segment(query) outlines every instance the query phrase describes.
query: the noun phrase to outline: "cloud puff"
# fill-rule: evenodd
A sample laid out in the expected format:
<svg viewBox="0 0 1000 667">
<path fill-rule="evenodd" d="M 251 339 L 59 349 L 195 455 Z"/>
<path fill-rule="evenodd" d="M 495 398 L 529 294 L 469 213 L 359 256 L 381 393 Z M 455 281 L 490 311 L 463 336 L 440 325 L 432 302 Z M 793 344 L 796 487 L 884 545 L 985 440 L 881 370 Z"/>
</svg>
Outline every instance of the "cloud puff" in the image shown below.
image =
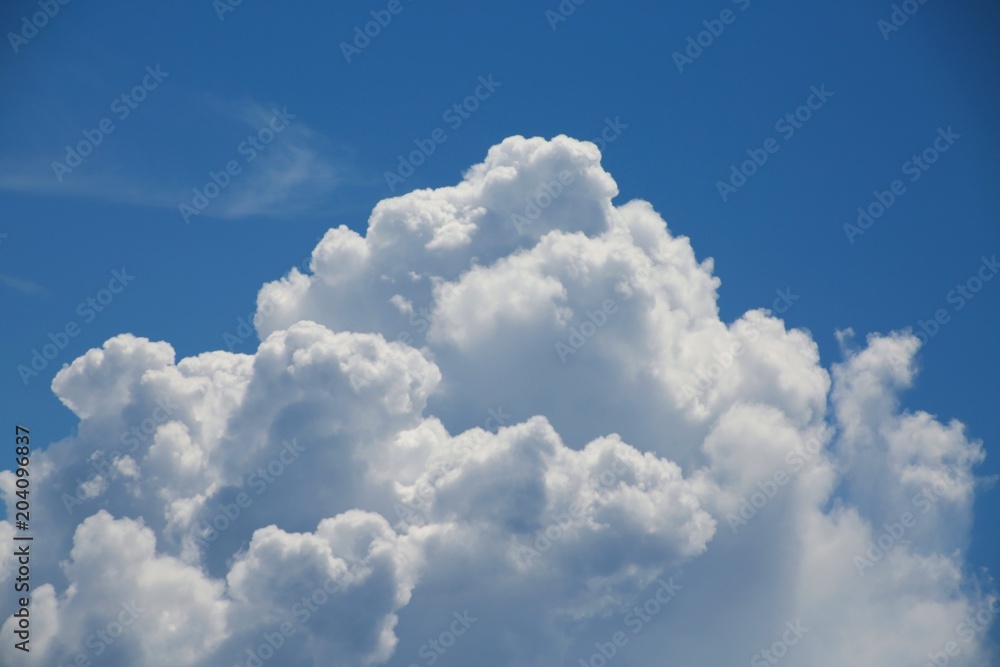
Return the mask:
<svg viewBox="0 0 1000 667">
<path fill-rule="evenodd" d="M 916 663 L 956 642 L 950 665 L 981 665 L 991 656 L 984 626 L 967 620 L 998 601 L 964 560 L 982 444 L 968 439 L 960 424 L 902 408 L 898 393 L 914 381 L 918 340 L 906 332 L 870 337 L 860 349 L 843 333 L 844 360 L 827 371 L 808 332 L 791 328 L 767 309 L 751 310 L 730 323 L 719 319 L 715 270 L 645 202 L 612 203 L 619 191 L 592 143 L 512 137 L 495 147 L 455 186 L 414 192 L 378 203 L 363 236 L 343 226 L 329 231 L 313 251 L 309 272 L 295 270 L 260 289 L 255 323 L 262 342 L 253 355 L 213 351 L 177 361 L 170 345 L 123 334 L 59 372 L 52 389 L 81 420 L 78 432 L 35 455 L 35 483 L 56 491 L 35 501 L 40 525 L 51 527 L 39 542 L 37 612 L 59 634 L 37 635 L 38 660 L 64 660 L 98 651 L 89 635 L 108 628 L 132 601 L 144 610 L 103 654 L 104 664 L 252 665 L 571 664 L 614 650 L 627 664 L 767 662 L 761 651 L 777 648 L 790 665 Z M 9 509 L 15 489 L 11 473 L 2 473 L 0 487 Z"/>
</svg>

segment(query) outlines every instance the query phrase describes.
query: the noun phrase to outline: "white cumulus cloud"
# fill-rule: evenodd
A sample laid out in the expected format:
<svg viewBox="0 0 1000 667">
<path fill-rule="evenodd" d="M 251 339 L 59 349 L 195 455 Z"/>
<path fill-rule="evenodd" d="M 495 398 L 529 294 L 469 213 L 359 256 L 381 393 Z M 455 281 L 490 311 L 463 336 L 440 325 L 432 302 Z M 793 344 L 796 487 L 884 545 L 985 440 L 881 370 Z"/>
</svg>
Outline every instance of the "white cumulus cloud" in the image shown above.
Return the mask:
<svg viewBox="0 0 1000 667">
<path fill-rule="evenodd" d="M 78 431 L 35 455 L 33 483 L 53 492 L 35 497 L 36 522 L 47 527 L 32 564 L 38 625 L 33 664 L 65 664 L 81 653 L 106 665 L 450 665 L 575 665 L 614 644 L 621 665 L 746 664 L 778 642 L 786 665 L 919 664 L 954 641 L 951 666 L 989 665 L 988 624 L 969 625 L 969 617 L 999 607 L 989 581 L 965 559 L 983 445 L 966 437 L 962 424 L 904 407 L 898 394 L 916 380 L 917 339 L 906 331 L 872 336 L 860 345 L 844 332 L 843 361 L 824 369 L 814 339 L 762 307 L 727 323 L 719 317 L 715 269 L 646 202 L 613 203 L 619 191 L 594 145 L 562 136 L 551 139 L 512 137 L 498 144 L 454 186 L 418 191 L 378 203 L 363 235 L 343 226 L 329 231 L 315 248 L 308 273 L 296 269 L 259 289 L 256 323 L 262 343 L 252 355 L 213 351 L 177 361 L 172 346 L 122 333 L 59 372 L 52 390 L 80 419 Z M 9 511 L 14 506 L 14 477 L 2 472 L 0 488 Z"/>
</svg>

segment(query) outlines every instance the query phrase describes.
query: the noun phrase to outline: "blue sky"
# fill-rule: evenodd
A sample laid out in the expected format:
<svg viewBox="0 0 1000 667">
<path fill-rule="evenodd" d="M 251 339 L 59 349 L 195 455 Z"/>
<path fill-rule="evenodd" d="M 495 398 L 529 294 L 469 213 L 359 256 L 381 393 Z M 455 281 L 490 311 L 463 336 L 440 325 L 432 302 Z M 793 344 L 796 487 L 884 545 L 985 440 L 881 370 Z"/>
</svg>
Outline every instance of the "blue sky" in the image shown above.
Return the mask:
<svg viewBox="0 0 1000 667">
<path fill-rule="evenodd" d="M 247 0 L 221 16 L 209 0 L 162 4 L 142 1 L 103 7 L 71 1 L 15 51 L 5 43 L 0 68 L 6 93 L 0 106 L 0 193 L 6 213 L 0 233 L 0 295 L 4 308 L 2 383 L 5 421 L 30 425 L 39 439 L 56 440 L 73 431 L 77 421 L 49 389 L 58 368 L 122 331 L 171 343 L 180 357 L 225 347 L 222 336 L 253 314 L 258 288 L 303 262 L 327 228 L 344 225 L 364 235 L 372 206 L 391 195 L 453 184 L 494 145 L 510 135 L 595 139 L 612 126 L 601 163 L 620 185 L 616 205 L 637 197 L 651 202 L 674 234 L 689 237 L 699 260 L 714 257 L 722 321 L 731 322 L 750 308 L 771 307 L 780 289 L 799 297 L 781 317 L 790 325 L 810 330 L 826 367 L 842 359 L 835 331 L 851 327 L 860 346 L 867 334 L 915 327 L 943 308 L 949 317 L 920 351 L 917 384 L 905 393 L 905 406 L 963 422 L 971 439 L 983 439 L 988 455 L 977 475 L 1000 475 L 998 401 L 1000 281 L 988 282 L 971 298 L 948 296 L 1000 250 L 1000 146 L 996 4 L 929 0 L 886 38 L 877 22 L 891 19 L 892 3 L 872 0 L 793 4 L 758 0 L 620 4 L 589 0 L 556 23 L 557 0 L 487 4 L 401 0 L 398 13 L 348 63 L 341 46 L 387 2 L 310 3 L 290 6 Z M 1000 571 L 999 489 L 979 489 L 967 564 Z M 81 330 L 26 387 L 16 368 L 74 320 Z M 232 160 L 240 169 L 220 196 L 187 222 L 179 209 Z M 60 181 L 51 166 L 108 117 L 115 128 Z M 393 191 L 384 175 L 440 128 L 446 139 Z M 906 189 L 867 230 L 851 239 L 844 229 L 898 178 Z M 724 200 L 717 186 L 771 138 L 779 148 Z M 123 268 L 135 279 L 90 321 L 79 309 Z M 726 9 L 732 21 L 679 72 L 674 57 Z M 276 109 L 292 117 L 251 162 L 243 142 L 271 120 Z M 914 180 L 904 165 L 951 131 L 949 147 Z M 37 4 L 17 1 L 0 11 L 4 32 L 17 30 Z M 793 133 L 775 124 L 812 99 L 815 108 Z M 446 112 L 477 92 L 484 98 L 458 122 Z M 114 101 L 144 83 L 145 97 L 126 113 Z M 256 338 L 234 350 L 253 353 Z M 480 78 L 497 82 L 488 93 Z"/>
</svg>

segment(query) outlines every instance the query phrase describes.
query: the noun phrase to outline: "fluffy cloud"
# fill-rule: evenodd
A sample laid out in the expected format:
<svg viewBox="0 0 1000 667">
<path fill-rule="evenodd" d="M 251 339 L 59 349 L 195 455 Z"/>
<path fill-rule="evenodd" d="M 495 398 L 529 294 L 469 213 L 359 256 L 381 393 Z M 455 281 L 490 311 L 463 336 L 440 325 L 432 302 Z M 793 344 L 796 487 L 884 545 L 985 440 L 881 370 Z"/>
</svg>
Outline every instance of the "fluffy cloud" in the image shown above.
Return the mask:
<svg viewBox="0 0 1000 667">
<path fill-rule="evenodd" d="M 313 250 L 311 265 L 260 288 L 256 324 L 262 343 L 252 356 L 215 351 L 177 361 L 170 345 L 123 334 L 59 372 L 52 389 L 81 420 L 78 432 L 35 455 L 35 485 L 54 491 L 34 500 L 39 524 L 51 527 L 37 545 L 35 613 L 51 632 L 38 631 L 34 660 L 69 661 L 81 653 L 104 664 L 183 665 L 441 664 L 528 665 L 578 664 L 613 648 L 624 664 L 736 664 L 781 654 L 789 665 L 916 663 L 956 641 L 952 665 L 984 665 L 991 655 L 984 627 L 968 620 L 998 601 L 964 560 L 982 445 L 967 438 L 960 424 L 901 407 L 898 393 L 914 382 L 918 340 L 906 332 L 870 337 L 861 348 L 843 332 L 844 360 L 827 371 L 808 332 L 791 328 L 764 308 L 727 323 L 719 318 L 715 270 L 645 202 L 612 203 L 618 188 L 589 142 L 511 138 L 494 147 L 456 186 L 414 192 L 378 203 L 363 236 L 345 227 L 330 230 Z M 143 608 L 112 644 L 91 637 L 129 616 L 129 604 Z M 13 476 L 1 474 L 0 489 L 12 507 Z"/>
</svg>

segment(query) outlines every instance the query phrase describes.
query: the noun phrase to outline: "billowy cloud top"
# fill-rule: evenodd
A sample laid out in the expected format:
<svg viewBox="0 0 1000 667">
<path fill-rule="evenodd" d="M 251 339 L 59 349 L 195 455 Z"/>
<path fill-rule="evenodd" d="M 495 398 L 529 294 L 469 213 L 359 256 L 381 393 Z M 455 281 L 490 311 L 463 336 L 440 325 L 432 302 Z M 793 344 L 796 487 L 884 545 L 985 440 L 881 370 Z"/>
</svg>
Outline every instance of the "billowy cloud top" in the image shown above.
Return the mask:
<svg viewBox="0 0 1000 667">
<path fill-rule="evenodd" d="M 619 190 L 594 145 L 560 136 L 550 140 L 515 136 L 496 146 L 454 186 L 413 192 L 377 204 L 364 237 L 344 226 L 329 231 L 312 252 L 311 267 L 262 286 L 254 323 L 262 341 L 254 355 L 212 351 L 177 361 L 172 346 L 122 333 L 61 370 L 51 387 L 80 420 L 78 433 L 48 446 L 33 462 L 33 517 L 48 530 L 34 540 L 33 652 L 27 657 L 3 642 L 4 664 L 73 664 L 81 654 L 96 664 L 157 666 L 458 665 L 496 666 L 722 664 L 844 665 L 923 664 L 939 653 L 959 667 L 989 664 L 986 631 L 999 605 L 996 594 L 965 559 L 982 444 L 966 437 L 962 426 L 901 405 L 900 392 L 913 384 L 919 339 L 905 330 L 856 341 L 842 334 L 843 361 L 824 369 L 812 336 L 777 317 L 795 301 L 781 285 L 775 302 L 724 323 L 716 306 L 720 280 L 646 201 L 613 204 Z M 10 517 L 16 499 L 14 475 L 3 471 L 0 486 Z M 11 522 L 0 523 L 0 553 L 9 576 Z M 266 209 L 272 202 L 265 190 L 251 208 Z"/>
</svg>

